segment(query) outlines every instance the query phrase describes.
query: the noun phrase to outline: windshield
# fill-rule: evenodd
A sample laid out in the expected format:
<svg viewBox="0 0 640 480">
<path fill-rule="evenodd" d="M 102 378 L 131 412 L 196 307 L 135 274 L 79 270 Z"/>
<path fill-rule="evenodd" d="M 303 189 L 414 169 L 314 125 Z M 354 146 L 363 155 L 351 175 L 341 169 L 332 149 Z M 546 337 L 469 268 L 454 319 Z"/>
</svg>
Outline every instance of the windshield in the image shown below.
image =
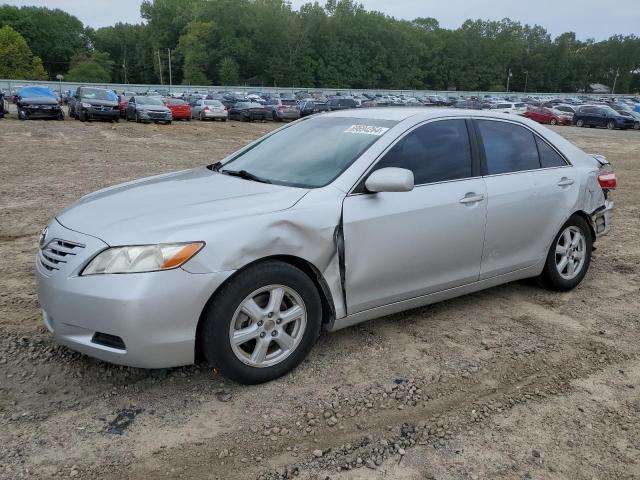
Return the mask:
<svg viewBox="0 0 640 480">
<path fill-rule="evenodd" d="M 160 106 L 164 106 L 164 104 L 161 100 L 156 98 L 150 97 L 140 96 L 142 97 L 136 97 L 136 102 L 140 105 L 149 105 Z"/>
<path fill-rule="evenodd" d="M 211 106 L 220 106 L 222 105 L 220 101 L 216 100 L 205 100 L 204 103 L 204 105 Z"/>
<path fill-rule="evenodd" d="M 225 164 L 221 170 L 244 171 L 276 184 L 312 188 L 325 186 L 336 178 L 388 130 L 398 122 L 386 120 L 333 117 L 319 117 L 297 122 L 267 137 L 247 151 L 242 153 Z"/>
<path fill-rule="evenodd" d="M 117 95 L 112 91 L 100 89 L 88 88 L 83 88 L 81 92 L 81 97 L 85 99 L 91 99 L 113 101 L 117 101 L 118 99 Z"/>
</svg>

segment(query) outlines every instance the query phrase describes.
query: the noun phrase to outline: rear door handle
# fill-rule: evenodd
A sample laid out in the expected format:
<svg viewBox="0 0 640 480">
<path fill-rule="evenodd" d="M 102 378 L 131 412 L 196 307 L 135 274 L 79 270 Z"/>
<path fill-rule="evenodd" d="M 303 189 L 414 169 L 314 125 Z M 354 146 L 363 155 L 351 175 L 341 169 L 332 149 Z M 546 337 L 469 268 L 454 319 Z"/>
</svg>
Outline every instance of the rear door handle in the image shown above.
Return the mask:
<svg viewBox="0 0 640 480">
<path fill-rule="evenodd" d="M 567 186 L 574 184 L 574 180 L 566 177 L 563 177 L 558 183 L 557 185 L 562 187 Z"/>
<path fill-rule="evenodd" d="M 470 194 L 464 195 L 466 196 L 459 200 L 459 203 L 465 204 L 476 203 L 481 201 L 484 199 L 484 195 L 482 194 L 468 193 Z"/>
</svg>

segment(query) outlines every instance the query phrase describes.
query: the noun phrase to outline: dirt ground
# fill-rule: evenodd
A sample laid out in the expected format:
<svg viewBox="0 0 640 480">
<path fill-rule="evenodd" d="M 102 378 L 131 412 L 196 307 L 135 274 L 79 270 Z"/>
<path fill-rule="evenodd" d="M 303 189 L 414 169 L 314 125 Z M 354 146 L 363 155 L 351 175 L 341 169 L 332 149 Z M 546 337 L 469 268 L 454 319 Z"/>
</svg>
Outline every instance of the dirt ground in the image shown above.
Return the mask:
<svg viewBox="0 0 640 480">
<path fill-rule="evenodd" d="M 55 345 L 41 323 L 34 281 L 34 266 L 39 230 L 62 208 L 87 192 L 125 180 L 210 163 L 276 126 L 272 123 L 177 123 L 171 126 L 43 121 L 22 122 L 9 117 L 0 121 L 0 422 L 0 479 L 35 478 L 124 479 L 183 478 L 228 479 L 284 478 L 321 479 L 640 479 L 640 132 L 560 127 L 556 129 L 586 151 L 607 155 L 618 174 L 615 227 L 611 235 L 599 241 L 589 273 L 580 288 L 565 294 L 546 292 L 527 282 L 520 282 L 370 322 L 332 334 L 323 334 L 310 356 L 295 372 L 269 384 L 249 387 L 230 383 L 205 365 L 152 371 L 112 366 Z"/>
</svg>

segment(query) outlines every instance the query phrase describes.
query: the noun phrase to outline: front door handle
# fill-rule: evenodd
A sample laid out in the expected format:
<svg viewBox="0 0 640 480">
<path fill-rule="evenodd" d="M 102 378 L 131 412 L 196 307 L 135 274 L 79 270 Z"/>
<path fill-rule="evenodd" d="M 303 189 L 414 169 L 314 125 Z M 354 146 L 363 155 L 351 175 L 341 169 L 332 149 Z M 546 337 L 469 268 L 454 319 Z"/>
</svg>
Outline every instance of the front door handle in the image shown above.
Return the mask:
<svg viewBox="0 0 640 480">
<path fill-rule="evenodd" d="M 466 196 L 459 200 L 459 203 L 465 204 L 476 203 L 481 201 L 484 199 L 484 195 L 482 194 L 468 193 Z"/>
<path fill-rule="evenodd" d="M 568 186 L 574 184 L 574 180 L 566 177 L 563 177 L 558 183 L 557 185 L 561 187 Z"/>
</svg>

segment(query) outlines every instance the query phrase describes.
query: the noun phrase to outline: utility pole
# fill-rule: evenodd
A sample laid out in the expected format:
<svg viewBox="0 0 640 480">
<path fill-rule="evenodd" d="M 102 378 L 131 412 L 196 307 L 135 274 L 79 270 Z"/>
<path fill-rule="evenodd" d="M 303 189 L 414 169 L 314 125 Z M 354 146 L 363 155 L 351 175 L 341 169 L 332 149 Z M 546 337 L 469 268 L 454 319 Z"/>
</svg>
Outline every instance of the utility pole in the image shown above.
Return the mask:
<svg viewBox="0 0 640 480">
<path fill-rule="evenodd" d="M 611 94 L 615 94 L 615 89 L 617 81 L 619 74 L 619 67 L 618 67 L 615 75 L 612 89 Z"/>
<path fill-rule="evenodd" d="M 526 95 L 527 90 L 528 78 L 528 70 L 524 72 L 525 74 L 525 83 L 524 92 Z"/>
<path fill-rule="evenodd" d="M 165 85 L 163 83 L 162 71 L 162 67 L 160 55 L 160 51 L 158 48 L 157 53 L 157 54 L 159 65 L 159 71 L 160 81 L 161 85 Z"/>
<path fill-rule="evenodd" d="M 171 60 L 171 55 L 169 47 L 168 50 L 168 58 L 169 76 L 169 91 L 171 91 L 172 83 L 172 79 Z"/>
<path fill-rule="evenodd" d="M 126 44 L 124 47 L 123 59 L 123 63 L 122 65 L 124 73 L 124 83 L 127 84 L 127 79 L 126 60 Z"/>
</svg>

